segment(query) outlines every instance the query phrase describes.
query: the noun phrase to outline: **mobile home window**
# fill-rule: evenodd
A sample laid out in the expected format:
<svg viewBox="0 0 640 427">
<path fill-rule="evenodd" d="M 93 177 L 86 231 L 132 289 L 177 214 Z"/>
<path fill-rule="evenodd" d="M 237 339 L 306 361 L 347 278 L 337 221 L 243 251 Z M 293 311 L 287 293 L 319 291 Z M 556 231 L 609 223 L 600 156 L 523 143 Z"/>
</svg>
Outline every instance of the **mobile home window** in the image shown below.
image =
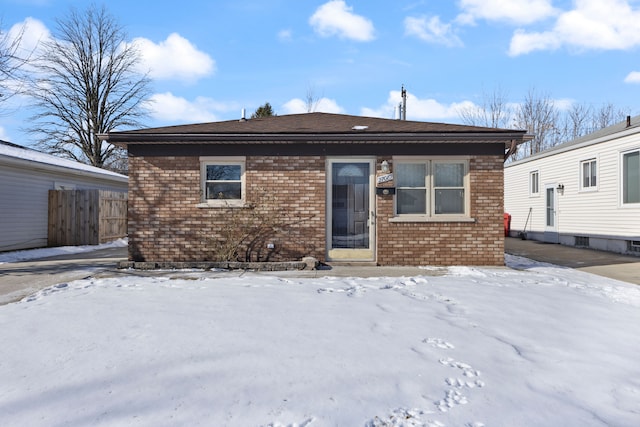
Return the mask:
<svg viewBox="0 0 640 427">
<path fill-rule="evenodd" d="M 460 216 L 467 215 L 469 210 L 467 204 L 468 184 L 467 175 L 468 161 L 457 161 L 435 160 L 414 161 L 394 160 L 394 174 L 396 181 L 396 215 L 401 216 L 409 215 L 431 217 L 451 215 Z"/>
<path fill-rule="evenodd" d="M 624 204 L 629 204 L 640 203 L 640 150 L 631 152 L 624 153 L 622 157 L 622 200 Z"/>
<path fill-rule="evenodd" d="M 210 205 L 231 206 L 240 205 L 244 202 L 245 192 L 245 163 L 244 158 L 240 159 L 220 158 L 201 158 L 201 165 L 202 197 L 204 202 Z"/>
<path fill-rule="evenodd" d="M 530 195 L 539 195 L 539 172 L 537 171 L 533 171 L 531 172 L 530 173 L 530 183 L 529 187 L 530 189 Z"/>
<path fill-rule="evenodd" d="M 581 189 L 595 189 L 597 185 L 597 163 L 595 159 L 591 159 L 586 161 L 581 162 Z"/>
</svg>

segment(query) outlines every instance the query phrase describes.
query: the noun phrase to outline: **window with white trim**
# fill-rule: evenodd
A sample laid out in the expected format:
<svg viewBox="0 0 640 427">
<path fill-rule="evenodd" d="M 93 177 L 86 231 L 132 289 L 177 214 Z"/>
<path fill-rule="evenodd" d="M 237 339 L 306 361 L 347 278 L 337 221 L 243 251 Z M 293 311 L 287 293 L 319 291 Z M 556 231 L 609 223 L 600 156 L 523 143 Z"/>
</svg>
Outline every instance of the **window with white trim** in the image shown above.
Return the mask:
<svg viewBox="0 0 640 427">
<path fill-rule="evenodd" d="M 468 206 L 468 160 L 394 160 L 394 178 L 396 185 L 395 212 L 397 216 L 419 216 L 426 217 L 467 216 L 469 211 Z"/>
<path fill-rule="evenodd" d="M 204 157 L 200 159 L 201 161 L 201 182 L 202 202 L 214 206 L 240 206 L 244 204 L 245 196 L 245 158 L 233 157 L 235 158 L 221 157 Z"/>
<path fill-rule="evenodd" d="M 538 196 L 539 194 L 539 173 L 537 170 L 535 171 L 530 172 L 529 179 L 529 190 L 530 196 Z"/>
<path fill-rule="evenodd" d="M 586 190 L 592 190 L 597 188 L 597 164 L 596 159 L 589 159 L 591 160 L 581 161 L 581 189 Z"/>
<path fill-rule="evenodd" d="M 622 204 L 635 204 L 640 203 L 640 150 L 622 153 Z"/>
</svg>

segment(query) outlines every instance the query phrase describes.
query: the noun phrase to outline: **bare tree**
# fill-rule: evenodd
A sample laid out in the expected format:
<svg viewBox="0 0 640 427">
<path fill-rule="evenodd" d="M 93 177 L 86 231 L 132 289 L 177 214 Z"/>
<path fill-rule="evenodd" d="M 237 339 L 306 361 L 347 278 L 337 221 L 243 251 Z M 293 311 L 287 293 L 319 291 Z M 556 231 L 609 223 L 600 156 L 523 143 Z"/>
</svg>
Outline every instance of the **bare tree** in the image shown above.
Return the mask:
<svg viewBox="0 0 640 427">
<path fill-rule="evenodd" d="M 612 125 L 625 119 L 625 113 L 622 109 L 617 109 L 613 104 L 609 103 L 603 105 L 598 109 L 593 111 L 591 116 L 592 124 L 592 131 L 598 130 Z"/>
<path fill-rule="evenodd" d="M 496 128 L 507 128 L 510 120 L 513 114 L 512 110 L 509 105 L 506 93 L 499 87 L 491 93 L 483 92 L 481 104 L 478 106 L 465 107 L 459 111 L 460 117 L 464 124 L 475 126 L 482 126 Z"/>
<path fill-rule="evenodd" d="M 40 146 L 50 152 L 99 167 L 106 167 L 122 161 L 116 146 L 100 141 L 96 135 L 120 128 L 139 126 L 139 120 L 145 116 L 144 102 L 148 95 L 149 79 L 135 70 L 141 58 L 135 47 L 127 42 L 124 30 L 108 12 L 105 8 L 92 5 L 83 11 L 72 9 L 68 16 L 57 21 L 57 31 L 52 39 L 43 43 L 44 48 L 34 64 L 38 78 L 33 82 L 31 92 L 36 110 L 30 131 L 37 135 Z"/>
<path fill-rule="evenodd" d="M 0 103 L 4 102 L 21 91 L 20 87 L 20 83 L 23 79 L 20 73 L 22 67 L 26 62 L 29 55 L 22 56 L 19 51 L 20 46 L 24 32 L 24 26 L 17 34 L 13 34 L 0 30 Z M 0 23 L 0 29 L 2 28 L 1 21 Z"/>
<path fill-rule="evenodd" d="M 589 105 L 581 104 L 572 104 L 571 110 L 567 111 L 566 116 L 570 124 L 569 132 L 567 135 L 567 139 L 571 140 L 582 136 L 588 133 L 592 130 L 589 126 L 589 118 L 593 112 Z"/>
<path fill-rule="evenodd" d="M 308 86 L 305 97 L 305 102 L 307 113 L 315 112 L 317 110 L 321 97 L 318 97 L 315 92 L 315 88 L 312 86 Z"/>
<path fill-rule="evenodd" d="M 521 145 L 515 155 L 515 157 L 520 158 L 537 153 L 545 149 L 556 145 L 559 141 L 559 132 L 558 125 L 559 113 L 552 100 L 548 94 L 538 94 L 535 89 L 530 89 L 527 94 L 524 101 L 517 108 L 515 114 L 515 127 L 527 130 L 530 134 L 534 135 L 534 139 Z"/>
<path fill-rule="evenodd" d="M 507 94 L 499 87 L 491 93 L 483 92 L 481 104 L 463 108 L 458 111 L 459 117 L 464 124 L 497 128 L 506 128 L 513 127 L 526 130 L 534 136 L 533 140 L 520 145 L 510 160 L 523 158 L 567 141 L 572 140 L 624 120 L 626 112 L 610 103 L 602 105 L 599 109 L 595 109 L 588 104 L 572 104 L 568 110 L 559 110 L 550 96 L 545 93 L 540 93 L 531 88 L 526 95 L 524 101 L 513 108 L 509 102 Z"/>
<path fill-rule="evenodd" d="M 572 104 L 571 108 L 562 114 L 562 123 L 559 127 L 560 142 L 563 142 L 575 139 L 622 121 L 625 117 L 625 110 L 616 108 L 612 103 L 602 105 L 599 109 L 595 109 L 588 104 Z"/>
</svg>

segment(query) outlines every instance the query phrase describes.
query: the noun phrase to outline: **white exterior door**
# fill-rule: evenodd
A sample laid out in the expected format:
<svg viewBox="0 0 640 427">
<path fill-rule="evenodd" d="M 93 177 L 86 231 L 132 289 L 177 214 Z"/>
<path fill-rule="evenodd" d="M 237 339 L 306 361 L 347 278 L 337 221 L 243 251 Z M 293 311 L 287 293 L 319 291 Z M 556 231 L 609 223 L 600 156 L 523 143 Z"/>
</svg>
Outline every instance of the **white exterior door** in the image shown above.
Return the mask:
<svg viewBox="0 0 640 427">
<path fill-rule="evenodd" d="M 545 186 L 545 222 L 544 241 L 552 243 L 558 243 L 558 232 L 557 228 L 558 218 L 558 198 L 555 184 L 549 184 Z"/>
<path fill-rule="evenodd" d="M 375 159 L 328 159 L 327 164 L 327 259 L 335 261 L 375 261 L 375 256 L 375 192 L 374 178 L 375 174 Z"/>
</svg>

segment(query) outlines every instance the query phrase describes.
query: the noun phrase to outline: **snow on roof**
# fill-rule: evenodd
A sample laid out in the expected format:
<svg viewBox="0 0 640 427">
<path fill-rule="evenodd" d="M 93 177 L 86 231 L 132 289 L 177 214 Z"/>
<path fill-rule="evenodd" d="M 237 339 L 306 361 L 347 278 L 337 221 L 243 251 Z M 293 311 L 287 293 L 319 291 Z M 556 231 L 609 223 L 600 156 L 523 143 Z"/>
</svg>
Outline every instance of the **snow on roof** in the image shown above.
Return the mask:
<svg viewBox="0 0 640 427">
<path fill-rule="evenodd" d="M 127 176 L 100 168 L 40 152 L 36 150 L 8 142 L 0 140 L 0 157 L 4 156 L 6 157 L 28 161 L 56 167 L 75 170 L 92 174 L 97 174 L 109 176 L 116 178 L 122 178 L 127 179 Z"/>
</svg>

